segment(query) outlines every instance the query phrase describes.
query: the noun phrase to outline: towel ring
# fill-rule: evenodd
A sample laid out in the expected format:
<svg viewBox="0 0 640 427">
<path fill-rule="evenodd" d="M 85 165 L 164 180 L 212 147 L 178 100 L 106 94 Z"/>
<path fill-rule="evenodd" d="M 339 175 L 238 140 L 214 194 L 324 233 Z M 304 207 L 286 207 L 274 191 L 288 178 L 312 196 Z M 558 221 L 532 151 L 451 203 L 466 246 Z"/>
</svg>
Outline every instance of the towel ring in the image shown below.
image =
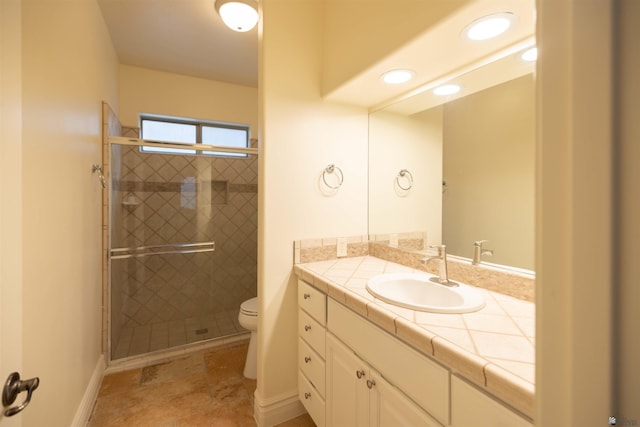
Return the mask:
<svg viewBox="0 0 640 427">
<path fill-rule="evenodd" d="M 331 189 L 335 190 L 340 188 L 343 182 L 344 175 L 341 169 L 333 164 L 329 164 L 324 170 L 322 174 L 322 179 L 325 185 Z M 327 182 L 326 177 L 327 174 L 332 174 L 335 172 L 338 177 L 338 181 L 337 185 L 332 185 Z"/>
<path fill-rule="evenodd" d="M 411 173 L 406 169 L 402 169 L 398 174 L 396 177 L 395 181 L 399 188 L 406 191 L 411 189 L 413 185 L 413 177 Z M 408 182 L 408 186 L 404 187 L 401 183 L 401 178 L 405 178 Z"/>
</svg>

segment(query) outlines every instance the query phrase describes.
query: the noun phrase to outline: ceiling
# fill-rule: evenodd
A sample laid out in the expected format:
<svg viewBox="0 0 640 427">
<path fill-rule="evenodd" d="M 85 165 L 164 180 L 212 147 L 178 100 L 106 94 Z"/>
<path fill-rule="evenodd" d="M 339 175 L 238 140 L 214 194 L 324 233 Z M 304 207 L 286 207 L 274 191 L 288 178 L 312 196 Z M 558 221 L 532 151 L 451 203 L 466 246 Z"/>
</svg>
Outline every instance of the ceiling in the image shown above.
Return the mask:
<svg viewBox="0 0 640 427">
<path fill-rule="evenodd" d="M 246 33 L 233 32 L 223 24 L 214 7 L 214 0 L 98 0 L 101 9 L 121 64 L 135 66 L 253 87 L 257 87 L 258 75 L 258 34 L 257 27 Z M 535 29 L 535 0 L 471 0 L 465 7 L 425 31 L 409 43 L 371 66 L 324 97 L 329 101 L 349 103 L 375 109 L 407 96 L 419 87 L 439 82 L 473 68 L 474 64 L 485 62 L 504 48 L 532 42 Z M 492 12 L 512 11 L 518 16 L 515 27 L 495 40 L 483 42 L 470 42 L 459 37 L 462 29 L 470 22 Z M 408 68 L 415 71 L 415 78 L 412 82 L 395 86 L 381 84 L 380 76 L 383 72 L 397 68 Z"/>
<path fill-rule="evenodd" d="M 246 33 L 235 32 L 226 27 L 215 10 L 213 0 L 190 0 L 186 1 L 166 0 L 97 0 L 104 18 L 121 64 L 129 65 L 231 83 L 246 86 L 257 87 L 258 75 L 258 36 L 257 27 Z"/>
<path fill-rule="evenodd" d="M 418 88 L 446 82 L 452 77 L 461 75 L 502 56 L 501 51 L 534 44 L 535 24 L 535 0 L 472 0 L 426 30 L 411 41 L 376 63 L 331 93 L 325 94 L 325 98 L 332 101 L 355 104 L 376 110 L 396 101 L 413 95 Z M 471 41 L 462 37 L 463 29 L 474 21 L 490 14 L 509 11 L 515 15 L 515 21 L 508 31 L 496 38 L 483 41 Z M 412 81 L 398 85 L 389 85 L 382 82 L 380 77 L 384 72 L 398 68 L 409 69 L 416 73 Z"/>
</svg>

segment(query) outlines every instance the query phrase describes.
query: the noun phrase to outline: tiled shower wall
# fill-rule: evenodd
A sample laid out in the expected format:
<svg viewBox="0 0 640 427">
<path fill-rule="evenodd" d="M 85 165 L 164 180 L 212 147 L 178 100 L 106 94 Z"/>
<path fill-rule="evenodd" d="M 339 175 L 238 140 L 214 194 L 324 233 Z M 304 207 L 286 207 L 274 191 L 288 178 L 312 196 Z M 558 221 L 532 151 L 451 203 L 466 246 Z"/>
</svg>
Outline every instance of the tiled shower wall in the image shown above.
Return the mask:
<svg viewBox="0 0 640 427">
<path fill-rule="evenodd" d="M 138 147 L 113 144 L 110 155 L 111 168 L 112 202 L 110 228 L 112 249 L 157 245 L 215 242 L 215 251 L 191 254 L 154 255 L 145 257 L 111 260 L 111 358 L 115 359 L 155 351 L 199 341 L 246 332 L 237 322 L 238 308 L 243 301 L 256 295 L 257 261 L 257 157 L 237 158 L 143 153 Z M 137 137 L 137 129 L 122 128 L 122 135 Z"/>
</svg>

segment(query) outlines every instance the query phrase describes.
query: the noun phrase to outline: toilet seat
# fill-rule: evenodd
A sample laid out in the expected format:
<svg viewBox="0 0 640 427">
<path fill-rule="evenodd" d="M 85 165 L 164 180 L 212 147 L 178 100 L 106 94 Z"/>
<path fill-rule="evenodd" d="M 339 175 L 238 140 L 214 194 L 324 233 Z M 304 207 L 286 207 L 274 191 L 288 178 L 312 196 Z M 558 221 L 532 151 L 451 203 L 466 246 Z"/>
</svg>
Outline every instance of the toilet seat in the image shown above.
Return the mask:
<svg viewBox="0 0 640 427">
<path fill-rule="evenodd" d="M 243 315 L 252 316 L 257 316 L 258 314 L 258 298 L 254 297 L 243 302 L 240 307 L 240 311 Z"/>
</svg>

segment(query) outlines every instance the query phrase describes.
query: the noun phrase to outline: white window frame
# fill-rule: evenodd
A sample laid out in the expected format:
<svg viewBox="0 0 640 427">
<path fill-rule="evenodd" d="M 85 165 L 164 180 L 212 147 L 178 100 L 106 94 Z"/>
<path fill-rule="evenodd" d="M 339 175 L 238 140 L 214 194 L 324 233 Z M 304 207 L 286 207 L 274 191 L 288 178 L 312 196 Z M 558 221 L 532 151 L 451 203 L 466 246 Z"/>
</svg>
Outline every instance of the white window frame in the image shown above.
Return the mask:
<svg viewBox="0 0 640 427">
<path fill-rule="evenodd" d="M 140 151 L 146 153 L 162 154 L 185 155 L 209 155 L 222 157 L 241 158 L 245 158 L 249 155 L 245 152 L 200 150 L 197 146 L 212 146 L 209 144 L 204 144 L 202 138 L 203 133 L 202 131 L 205 127 L 245 131 L 246 135 L 245 145 L 241 147 L 233 145 L 215 144 L 215 146 L 224 147 L 228 149 L 238 148 L 250 148 L 250 126 L 245 124 L 231 123 L 212 121 L 192 119 L 181 117 L 154 115 L 155 114 L 140 114 L 140 135 L 142 139 L 156 144 L 185 145 L 184 149 L 172 147 L 163 148 L 156 145 L 152 146 L 141 145 Z M 195 143 L 187 142 L 165 141 L 156 139 L 145 139 L 144 128 L 145 121 L 191 125 L 195 127 Z"/>
</svg>

